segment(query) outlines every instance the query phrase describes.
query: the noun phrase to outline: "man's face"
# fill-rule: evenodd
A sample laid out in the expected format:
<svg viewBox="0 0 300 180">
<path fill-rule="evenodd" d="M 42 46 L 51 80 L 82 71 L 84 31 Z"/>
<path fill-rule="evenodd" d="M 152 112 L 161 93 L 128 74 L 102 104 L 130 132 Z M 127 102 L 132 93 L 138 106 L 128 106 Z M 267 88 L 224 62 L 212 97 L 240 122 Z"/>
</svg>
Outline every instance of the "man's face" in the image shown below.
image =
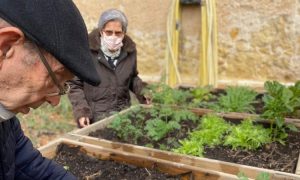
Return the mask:
<svg viewBox="0 0 300 180">
<path fill-rule="evenodd" d="M 31 50 L 24 46 L 15 46 L 14 49 L 14 56 L 11 57 L 11 61 L 3 64 L 2 68 L 8 68 L 4 71 L 6 71 L 7 75 L 12 77 L 5 84 L 6 88 L 8 92 L 5 100 L 1 100 L 1 103 L 9 110 L 15 113 L 19 113 L 20 112 L 25 114 L 29 112 L 32 107 L 34 109 L 41 106 L 45 101 L 54 106 L 58 104 L 60 100 L 60 96 L 52 96 L 59 91 L 59 87 L 54 82 L 45 66 L 45 64 L 41 61 L 41 57 L 38 53 L 38 49 Z M 53 56 L 46 52 L 42 50 L 41 53 L 45 58 L 50 67 L 53 72 L 58 82 L 62 86 L 68 80 L 70 80 L 74 75 L 68 70 L 57 60 Z"/>
</svg>

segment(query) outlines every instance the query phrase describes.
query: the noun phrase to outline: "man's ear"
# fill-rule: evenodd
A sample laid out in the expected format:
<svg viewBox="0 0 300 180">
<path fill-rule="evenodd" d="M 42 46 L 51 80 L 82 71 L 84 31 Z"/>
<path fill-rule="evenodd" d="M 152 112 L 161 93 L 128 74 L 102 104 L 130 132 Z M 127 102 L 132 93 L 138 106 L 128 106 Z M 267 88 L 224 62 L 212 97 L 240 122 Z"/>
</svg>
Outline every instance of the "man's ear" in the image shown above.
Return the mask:
<svg viewBox="0 0 300 180">
<path fill-rule="evenodd" d="M 2 58 L 6 58 L 9 56 L 10 58 L 14 52 L 15 51 L 11 48 L 15 45 L 23 44 L 25 40 L 25 36 L 23 32 L 19 29 L 15 27 L 5 27 L 0 29 L 0 61 Z"/>
</svg>

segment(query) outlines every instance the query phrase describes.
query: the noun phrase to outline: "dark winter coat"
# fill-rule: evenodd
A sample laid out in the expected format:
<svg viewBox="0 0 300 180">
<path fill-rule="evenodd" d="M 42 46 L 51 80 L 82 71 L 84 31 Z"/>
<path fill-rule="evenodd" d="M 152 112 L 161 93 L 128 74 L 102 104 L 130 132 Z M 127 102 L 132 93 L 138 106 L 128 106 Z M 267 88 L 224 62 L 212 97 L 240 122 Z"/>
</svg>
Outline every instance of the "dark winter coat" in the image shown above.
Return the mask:
<svg viewBox="0 0 300 180">
<path fill-rule="evenodd" d="M 43 157 L 42 156 L 39 151 L 34 148 L 31 142 L 24 134 L 22 130 L 18 119 L 14 117 L 14 118 L 0 123 L 0 180 L 41 180 L 45 179 L 54 180 L 59 180 L 63 179 L 65 180 L 78 179 L 69 173 L 62 167 L 58 165 L 54 162 Z"/>
<path fill-rule="evenodd" d="M 117 62 L 115 70 L 111 68 L 104 56 L 103 52 L 100 49 L 100 37 L 99 30 L 96 29 L 89 34 L 90 49 L 93 55 L 98 73 L 101 79 L 101 83 L 96 87 L 90 85 L 80 80 L 76 77 L 70 82 L 71 88 L 69 98 L 73 107 L 73 113 L 76 120 L 77 120 L 81 117 L 89 117 L 92 122 L 96 121 L 106 116 L 111 112 L 118 111 L 130 106 L 130 90 L 135 94 L 140 102 L 144 104 L 145 98 L 140 94 L 145 85 L 138 76 L 137 65 L 137 55 L 136 46 L 132 39 L 126 35 L 123 40 L 123 47 L 121 48 L 121 52 Z"/>
</svg>

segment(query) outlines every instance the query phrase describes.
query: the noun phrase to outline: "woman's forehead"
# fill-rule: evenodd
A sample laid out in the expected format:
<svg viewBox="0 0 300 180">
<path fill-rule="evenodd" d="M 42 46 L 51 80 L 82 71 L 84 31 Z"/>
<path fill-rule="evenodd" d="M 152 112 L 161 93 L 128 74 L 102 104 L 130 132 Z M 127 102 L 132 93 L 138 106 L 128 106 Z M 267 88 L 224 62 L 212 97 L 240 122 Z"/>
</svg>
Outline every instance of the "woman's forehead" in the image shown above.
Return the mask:
<svg viewBox="0 0 300 180">
<path fill-rule="evenodd" d="M 115 21 L 110 21 L 107 23 L 105 25 L 104 29 L 117 29 L 118 31 L 118 29 L 122 30 L 122 25 L 120 21 L 114 20 Z"/>
</svg>

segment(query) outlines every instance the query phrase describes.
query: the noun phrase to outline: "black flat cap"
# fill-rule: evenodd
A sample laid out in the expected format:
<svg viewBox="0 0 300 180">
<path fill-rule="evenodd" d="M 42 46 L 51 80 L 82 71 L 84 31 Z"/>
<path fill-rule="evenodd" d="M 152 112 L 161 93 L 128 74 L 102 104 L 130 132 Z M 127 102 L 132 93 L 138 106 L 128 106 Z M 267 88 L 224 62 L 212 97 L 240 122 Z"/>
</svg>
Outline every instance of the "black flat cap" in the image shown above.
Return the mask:
<svg viewBox="0 0 300 180">
<path fill-rule="evenodd" d="M 0 17 L 7 21 L 9 23 L 19 28 L 23 31 L 27 38 L 31 40 L 50 53 L 74 74 L 87 83 L 94 85 L 98 85 L 100 82 L 100 78 L 95 68 L 95 65 L 89 50 L 88 41 L 87 30 L 79 11 L 72 1 L 73 0 L 0 0 Z"/>
</svg>

